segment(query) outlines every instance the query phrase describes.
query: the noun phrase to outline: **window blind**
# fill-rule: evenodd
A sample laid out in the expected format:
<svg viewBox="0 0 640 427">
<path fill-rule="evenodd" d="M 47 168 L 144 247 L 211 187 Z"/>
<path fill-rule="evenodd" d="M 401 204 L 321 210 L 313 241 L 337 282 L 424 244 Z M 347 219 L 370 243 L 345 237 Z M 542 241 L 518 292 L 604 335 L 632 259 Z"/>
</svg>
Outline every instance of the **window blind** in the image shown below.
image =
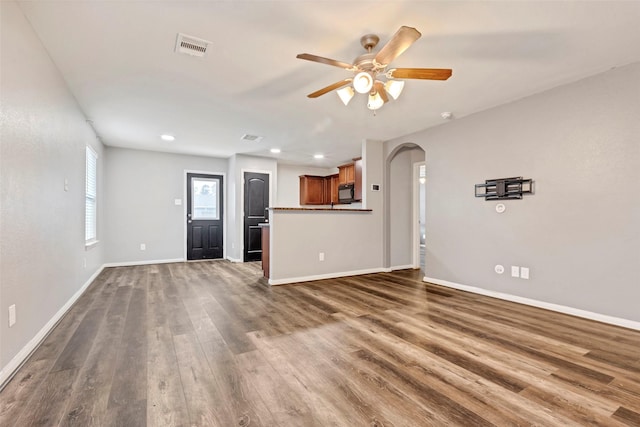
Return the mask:
<svg viewBox="0 0 640 427">
<path fill-rule="evenodd" d="M 86 171 L 85 224 L 85 242 L 88 243 L 97 240 L 97 155 L 94 150 L 87 146 L 86 149 Z"/>
</svg>

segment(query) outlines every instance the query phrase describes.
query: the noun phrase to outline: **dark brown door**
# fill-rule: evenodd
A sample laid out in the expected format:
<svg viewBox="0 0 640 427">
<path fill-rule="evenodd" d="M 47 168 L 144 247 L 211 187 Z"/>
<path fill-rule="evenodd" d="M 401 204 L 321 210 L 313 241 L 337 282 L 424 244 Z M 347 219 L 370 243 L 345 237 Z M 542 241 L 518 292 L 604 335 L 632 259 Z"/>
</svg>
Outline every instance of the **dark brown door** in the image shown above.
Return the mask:
<svg viewBox="0 0 640 427">
<path fill-rule="evenodd" d="M 218 175 L 187 173 L 187 260 L 194 260 L 223 258 L 223 177 Z"/>
<path fill-rule="evenodd" d="M 262 252 L 261 230 L 258 224 L 266 222 L 265 211 L 269 203 L 269 175 L 260 173 L 245 172 L 244 177 L 244 262 L 261 260 Z"/>
</svg>

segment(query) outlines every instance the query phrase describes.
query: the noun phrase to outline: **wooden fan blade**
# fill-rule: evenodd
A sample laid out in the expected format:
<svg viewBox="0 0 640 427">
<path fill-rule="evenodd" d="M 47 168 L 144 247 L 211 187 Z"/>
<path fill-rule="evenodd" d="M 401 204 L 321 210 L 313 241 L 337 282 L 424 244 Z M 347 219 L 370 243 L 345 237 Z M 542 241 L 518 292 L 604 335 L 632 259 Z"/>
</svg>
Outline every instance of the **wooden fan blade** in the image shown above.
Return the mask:
<svg viewBox="0 0 640 427">
<path fill-rule="evenodd" d="M 350 78 L 348 79 L 342 80 L 319 90 L 308 95 L 309 98 L 316 98 L 327 93 L 345 86 L 351 83 L 352 79 Z"/>
<path fill-rule="evenodd" d="M 409 79 L 445 80 L 447 80 L 452 74 L 452 69 L 440 69 L 418 68 L 399 68 L 389 70 L 387 74 L 392 78 Z"/>
<path fill-rule="evenodd" d="M 378 93 L 381 97 L 385 104 L 386 103 L 387 103 L 389 99 L 385 87 L 384 89 L 384 84 L 380 81 L 375 81 L 374 86 L 374 91 Z"/>
<path fill-rule="evenodd" d="M 421 37 L 421 33 L 412 27 L 402 26 L 394 35 L 390 41 L 376 54 L 375 61 L 379 64 L 385 66 L 389 64 L 409 47 L 419 38 Z"/>
<path fill-rule="evenodd" d="M 295 58 L 302 59 L 334 66 L 348 70 L 352 70 L 355 69 L 354 65 L 339 61 L 310 54 L 304 53 L 302 54 L 298 54 Z"/>
</svg>

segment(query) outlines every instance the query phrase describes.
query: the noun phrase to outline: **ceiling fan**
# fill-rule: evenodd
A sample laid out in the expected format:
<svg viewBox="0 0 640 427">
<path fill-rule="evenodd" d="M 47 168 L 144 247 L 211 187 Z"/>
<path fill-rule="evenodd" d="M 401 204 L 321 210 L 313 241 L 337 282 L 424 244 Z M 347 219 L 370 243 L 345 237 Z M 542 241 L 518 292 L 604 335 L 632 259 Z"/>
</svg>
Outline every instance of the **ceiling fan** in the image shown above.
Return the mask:
<svg viewBox="0 0 640 427">
<path fill-rule="evenodd" d="M 316 98 L 329 92 L 336 90 L 343 103 L 347 105 L 356 92 L 365 94 L 369 94 L 367 107 L 372 110 L 378 109 L 388 101 L 390 95 L 396 100 L 404 87 L 404 81 L 395 79 L 447 80 L 452 74 L 452 69 L 416 68 L 395 68 L 386 70 L 388 65 L 421 37 L 421 33 L 412 27 L 402 26 L 387 43 L 384 47 L 377 52 L 372 52 L 379 42 L 379 36 L 372 34 L 364 35 L 360 41 L 367 52 L 357 57 L 352 64 L 306 53 L 298 54 L 297 58 L 325 64 L 338 67 L 355 73 L 354 77 L 342 80 L 325 87 L 308 95 L 309 98 Z M 379 77 L 385 77 L 387 81 L 379 80 Z"/>
</svg>

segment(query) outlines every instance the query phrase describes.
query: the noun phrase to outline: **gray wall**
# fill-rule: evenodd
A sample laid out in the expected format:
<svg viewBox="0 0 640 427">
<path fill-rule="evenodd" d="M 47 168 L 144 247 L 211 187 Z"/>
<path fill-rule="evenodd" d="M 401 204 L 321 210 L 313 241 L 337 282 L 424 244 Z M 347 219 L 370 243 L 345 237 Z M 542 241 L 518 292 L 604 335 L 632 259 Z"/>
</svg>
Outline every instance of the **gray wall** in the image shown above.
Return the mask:
<svg viewBox="0 0 640 427">
<path fill-rule="evenodd" d="M 384 244 L 384 221 L 385 215 L 384 211 L 385 197 L 387 190 L 384 180 L 384 155 L 383 150 L 384 146 L 381 141 L 369 140 L 364 140 L 362 144 L 363 178 L 363 200 L 362 207 L 373 211 L 373 220 L 371 225 L 367 232 L 368 238 L 371 239 L 369 247 L 365 246 L 363 250 L 368 251 L 369 257 L 374 260 L 376 266 L 385 267 L 384 262 L 387 250 Z M 373 191 L 371 185 L 378 185 L 379 191 Z"/>
<path fill-rule="evenodd" d="M 324 275 L 351 274 L 364 270 L 368 271 L 382 268 L 375 254 L 380 248 L 376 245 L 379 236 L 371 231 L 375 229 L 378 213 L 364 212 L 350 212 L 337 209 L 332 211 L 277 211 L 271 214 L 270 227 L 271 257 L 270 272 L 272 280 L 291 282 L 300 279 Z M 320 262 L 319 255 L 324 252 L 324 260 Z"/>
<path fill-rule="evenodd" d="M 406 142 L 417 143 L 425 149 L 427 169 L 427 225 L 426 268 L 428 277 L 567 306 L 636 321 L 640 320 L 640 199 L 634 190 L 640 181 L 640 64 L 633 64 L 408 136 L 387 143 L 387 150 Z M 487 178 L 522 176 L 535 179 L 536 194 L 505 203 L 507 210 L 502 215 L 495 212 L 496 203 L 473 197 L 473 186 Z M 530 267 L 530 280 L 510 278 L 510 265 Z M 508 271 L 498 276 L 493 269 L 497 263 L 504 264 Z"/>
<path fill-rule="evenodd" d="M 144 151 L 111 147 L 105 149 L 106 165 L 105 179 L 108 184 L 106 196 L 105 262 L 110 263 L 139 262 L 184 259 L 185 249 L 185 216 L 186 188 L 185 171 L 191 171 L 227 174 L 227 160 L 223 159 Z M 146 251 L 140 251 L 140 243 L 146 244 Z M 180 199 L 183 204 L 178 206 L 174 203 L 175 199 Z M 225 186 L 225 195 L 228 188 L 228 182 Z"/>
<path fill-rule="evenodd" d="M 2 72 L 0 83 L 2 98 L 0 120 L 0 317 L 0 378 L 6 378 L 11 362 L 103 264 L 104 232 L 103 196 L 104 187 L 102 146 L 97 140 L 57 69 L 19 9 L 14 2 L 0 2 Z M 85 148 L 88 143 L 98 152 L 98 237 L 101 241 L 89 250 L 84 248 Z M 16 304 L 17 323 L 9 329 L 7 320 L 8 306 Z M 68 179 L 68 191 L 64 190 L 64 179 Z"/>
<path fill-rule="evenodd" d="M 236 170 L 237 156 L 230 157 L 228 163 L 228 171 L 234 171 L 227 178 L 227 199 L 226 214 L 227 212 L 226 230 L 234 230 L 234 233 L 227 233 L 225 252 L 227 258 L 236 261 L 240 260 L 236 253 L 236 246 L 241 239 L 240 239 L 234 234 L 237 229 L 237 223 L 236 218 L 238 205 L 240 197 L 237 191 L 242 188 L 242 183 L 237 182 Z"/>
<path fill-rule="evenodd" d="M 224 174 L 225 256 L 233 260 L 241 260 L 243 247 L 242 206 L 243 172 L 248 171 L 271 173 L 271 201 L 277 197 L 277 160 L 243 155 L 235 155 L 228 159 L 184 155 L 127 149 L 107 146 L 106 151 L 106 181 L 108 185 L 106 197 L 105 263 L 129 263 L 155 261 L 180 260 L 185 258 L 185 216 L 186 190 L 185 171 L 220 173 Z M 182 205 L 175 205 L 175 199 L 182 199 Z M 147 245 L 145 251 L 140 250 L 140 243 Z"/>
</svg>

